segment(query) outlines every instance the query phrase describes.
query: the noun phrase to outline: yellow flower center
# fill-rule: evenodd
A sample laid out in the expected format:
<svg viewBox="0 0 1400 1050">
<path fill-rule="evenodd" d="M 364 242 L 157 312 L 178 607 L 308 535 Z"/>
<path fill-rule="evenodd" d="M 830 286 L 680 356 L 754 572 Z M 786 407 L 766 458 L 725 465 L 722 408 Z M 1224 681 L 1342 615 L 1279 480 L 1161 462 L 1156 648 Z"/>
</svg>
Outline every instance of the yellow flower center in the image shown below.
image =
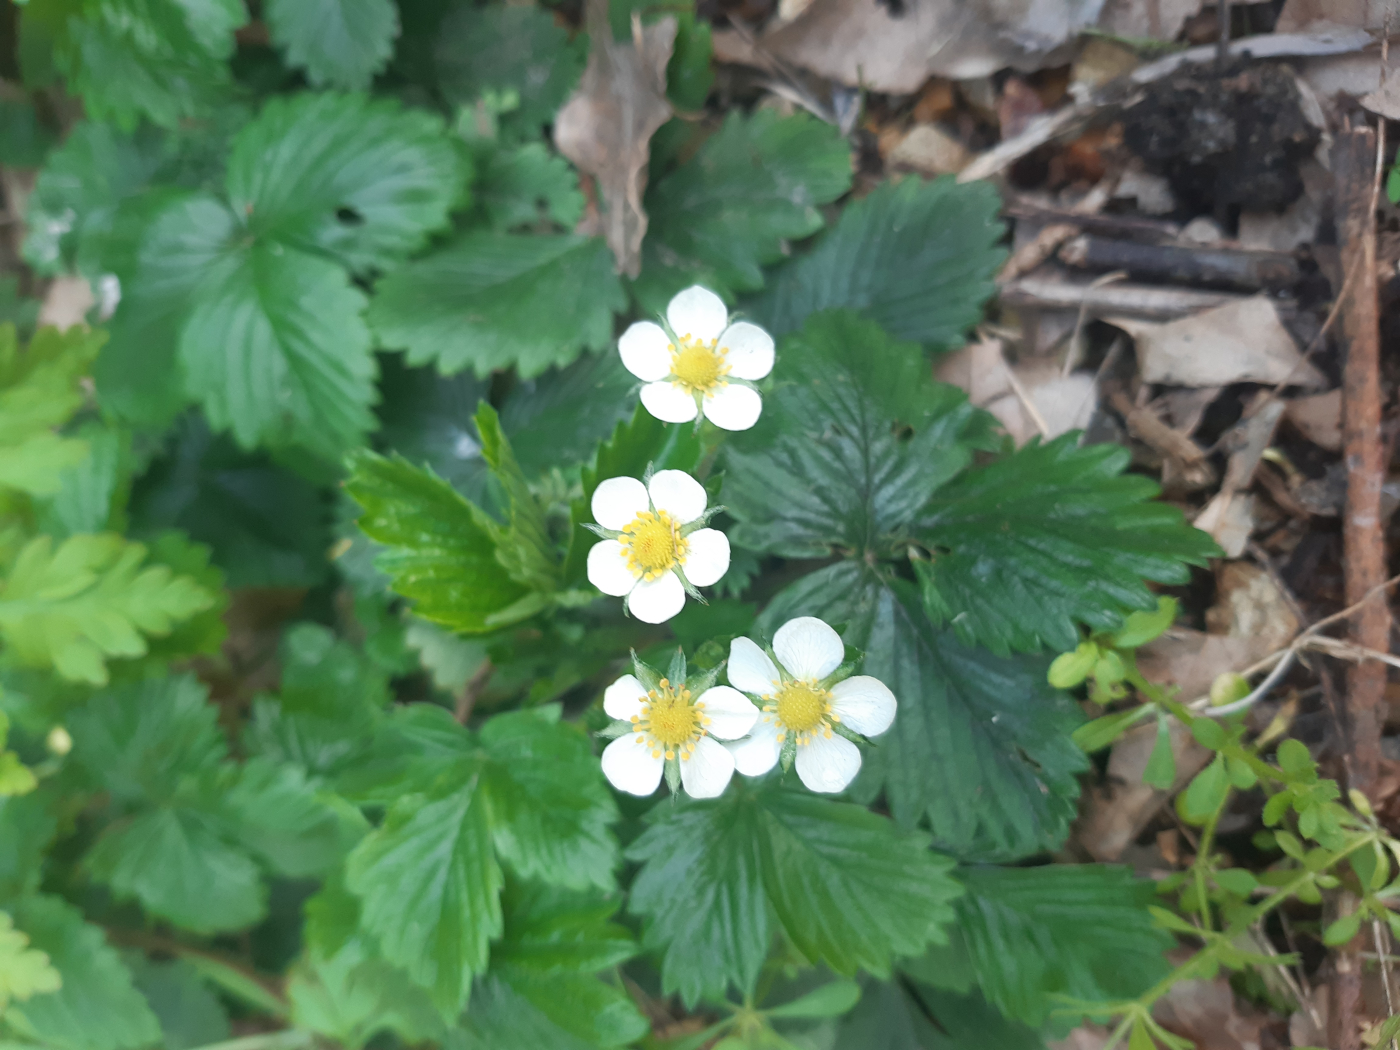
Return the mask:
<svg viewBox="0 0 1400 1050">
<path fill-rule="evenodd" d="M 782 684 L 775 693 L 764 696 L 765 721 L 776 720 L 778 727 L 778 740 L 783 742 L 788 732 L 795 733 L 799 744 L 807 744 L 818 733 L 828 739 L 832 736 L 831 723 L 841 721 L 832 709 L 830 692 L 824 689 L 814 680 L 791 680 Z"/>
<path fill-rule="evenodd" d="M 653 757 L 675 758 L 678 752 L 682 760 L 688 759 L 695 749 L 696 742 L 707 734 L 711 720 L 704 712 L 704 702 L 692 702 L 692 693 L 682 685 L 676 688 L 664 677 L 655 690 L 648 691 L 640 715 L 632 718 L 637 743 L 646 743 L 651 746 Z"/>
<path fill-rule="evenodd" d="M 730 370 L 725 361 L 725 352 L 717 346 L 717 340 L 706 342 L 692 338 L 688 335 L 679 340 L 679 344 L 670 347 L 672 357 L 671 374 L 674 383 L 692 394 L 708 394 L 727 383 L 726 376 Z"/>
<path fill-rule="evenodd" d="M 688 541 L 681 535 L 680 526 L 666 511 L 644 511 L 637 516 L 619 536 L 629 568 L 635 576 L 648 581 L 656 579 L 684 561 L 688 548 Z"/>
</svg>

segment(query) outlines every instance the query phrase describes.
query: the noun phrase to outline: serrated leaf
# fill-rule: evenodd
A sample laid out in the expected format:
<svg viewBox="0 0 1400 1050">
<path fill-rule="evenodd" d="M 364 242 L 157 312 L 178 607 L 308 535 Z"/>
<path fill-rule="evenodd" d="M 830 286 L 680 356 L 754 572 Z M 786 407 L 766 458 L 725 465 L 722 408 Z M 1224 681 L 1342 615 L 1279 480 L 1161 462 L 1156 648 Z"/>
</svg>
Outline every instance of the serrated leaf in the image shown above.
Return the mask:
<svg viewBox="0 0 1400 1050">
<path fill-rule="evenodd" d="M 836 128 L 801 113 L 784 119 L 771 110 L 758 110 L 748 117 L 734 112 L 693 157 L 647 189 L 646 208 L 649 217 L 641 277 L 633 285 L 633 292 L 646 310 L 660 314 L 673 294 L 697 282 L 722 294 L 756 290 L 763 286 L 763 267 L 782 260 L 785 243 L 809 236 L 825 225 L 819 208 L 844 194 L 851 184 L 851 150 Z"/>
<path fill-rule="evenodd" d="M 606 890 L 613 886 L 613 871 L 617 863 L 617 846 L 609 828 L 618 815 L 612 797 L 602 778 L 589 741 L 575 725 L 546 719 L 539 710 L 496 715 L 481 728 L 481 741 L 493 764 L 482 775 L 495 846 L 502 860 L 521 876 L 579 889 L 592 885 Z"/>
<path fill-rule="evenodd" d="M 242 766 L 233 782 L 224 787 L 217 798 L 217 813 L 227 823 L 226 833 L 275 872 L 292 877 L 324 876 L 342 857 L 341 824 L 335 810 L 320 800 L 300 769 L 255 757 Z"/>
<path fill-rule="evenodd" d="M 404 972 L 371 952 L 358 937 L 329 957 L 313 953 L 294 967 L 287 986 L 294 1024 L 335 1040 L 346 1047 L 359 1048 L 380 1032 L 393 1032 L 407 1042 L 415 1044 L 443 1038 L 443 1020 L 425 992 L 410 981 Z"/>
<path fill-rule="evenodd" d="M 122 530 L 124 522 L 124 502 L 130 486 L 131 444 L 129 432 L 89 420 L 72 434 L 85 445 L 88 453 L 82 460 L 56 474 L 57 489 L 35 510 L 40 530 L 59 539 L 75 534 Z"/>
<path fill-rule="evenodd" d="M 369 835 L 350 856 L 347 866 L 347 885 L 362 898 L 362 924 L 379 938 L 384 955 L 430 991 L 437 1008 L 449 1016 L 460 1010 L 470 989 L 472 976 L 485 970 L 490 941 L 501 933 L 502 923 L 499 895 L 503 879 L 492 845 L 486 803 L 474 777 L 441 798 L 428 799 L 420 795 L 406 797 L 391 808 L 382 827 Z"/>
<path fill-rule="evenodd" d="M 847 975 L 859 968 L 887 974 L 892 955 L 919 954 L 931 940 L 940 940 L 956 888 L 948 876 L 948 860 L 928 851 L 922 835 L 903 831 L 863 808 L 769 785 L 733 790 L 717 801 L 654 808 L 649 817 L 652 825 L 628 850 L 628 857 L 643 864 L 632 885 L 629 908 L 646 918 L 644 945 L 663 954 L 663 989 L 678 992 L 687 1003 L 723 996 L 731 983 L 742 993 L 750 992 L 769 945 L 768 906 L 803 956 Z"/>
<path fill-rule="evenodd" d="M 934 490 L 964 467 L 990 434 L 986 421 L 955 387 L 932 383 L 919 348 L 892 342 L 875 324 L 842 310 L 813 318 L 802 332 L 784 341 L 776 373 L 777 387 L 767 399 L 759 425 L 726 446 L 723 502 L 740 524 L 729 533 L 736 545 L 793 557 L 823 557 L 835 552 L 885 551 L 912 521 Z"/>
<path fill-rule="evenodd" d="M 247 21 L 247 12 L 240 0 L 109 0 L 100 4 L 82 4 L 78 10 L 63 0 L 35 0 L 23 7 L 24 34 L 51 40 L 51 65 L 65 76 L 71 93 L 82 96 L 87 115 L 131 128 L 143 116 L 160 125 L 173 127 L 183 118 L 192 117 L 229 86 L 227 60 L 234 51 L 233 32 Z M 33 80 L 37 71 L 26 68 L 26 79 Z"/>
<path fill-rule="evenodd" d="M 1045 1040 L 1039 1032 L 1006 1018 L 975 991 L 965 995 L 906 981 L 881 982 L 866 980 L 861 1001 L 839 1024 L 833 1050 L 976 1050 L 1044 1050 Z"/>
<path fill-rule="evenodd" d="M 465 6 L 454 9 L 435 33 L 434 66 L 443 95 L 454 105 L 470 107 L 489 92 L 500 98 L 513 95 L 517 104 L 509 108 L 501 123 L 511 138 L 533 139 L 542 125 L 550 123 L 583 72 L 586 50 L 584 40 L 571 41 L 568 31 L 557 24 L 548 10 L 534 6 L 480 7 Z"/>
<path fill-rule="evenodd" d="M 777 336 L 799 329 L 815 312 L 835 308 L 851 308 L 880 323 L 892 336 L 942 348 L 958 344 L 967 328 L 979 321 L 983 304 L 995 290 L 993 278 L 1003 259 L 1000 194 L 987 181 L 959 185 L 951 176 L 927 183 L 915 178 L 885 184 L 844 210 L 839 221 L 810 252 L 786 264 L 771 276 L 768 291 L 752 305 L 758 320 Z"/>
<path fill-rule="evenodd" d="M 1172 938 L 1154 925 L 1149 906 L 1156 898 L 1152 883 L 1134 878 L 1128 869 L 1094 865 L 1055 865 L 1020 869 L 975 868 L 958 872 L 967 894 L 957 902 L 959 932 L 984 994 L 1007 1015 L 1036 1027 L 1044 1022 L 1060 994 L 1082 1000 L 1132 998 L 1169 971 L 1163 955 L 1174 943 Z"/>
<path fill-rule="evenodd" d="M 20 900 L 12 910 L 16 927 L 29 936 L 33 948 L 45 952 L 62 979 L 62 987 L 10 1006 L 5 1015 L 5 1024 L 24 1038 L 63 1050 L 136 1050 L 160 1041 L 160 1028 L 144 997 L 133 987 L 131 975 L 100 929 L 85 922 L 77 908 L 53 896 L 32 896 Z"/>
<path fill-rule="evenodd" d="M 53 800 L 43 791 L 20 796 L 0 798 L 0 901 L 9 902 L 37 888 L 42 864 L 57 828 L 57 821 L 50 809 Z"/>
<path fill-rule="evenodd" d="M 137 985 L 158 1019 L 164 1039 L 165 1050 L 189 1050 L 230 1039 L 229 1017 L 220 1000 L 209 988 L 190 964 L 183 960 L 154 961 L 133 952 L 127 959 Z"/>
<path fill-rule="evenodd" d="M 822 1018 L 838 1016 L 847 1012 L 858 1002 L 861 996 L 860 986 L 855 981 L 835 981 L 824 985 L 798 998 L 778 1006 L 764 1009 L 764 1013 L 771 1018 Z"/>
<path fill-rule="evenodd" d="M 1158 487 L 1142 476 L 1123 474 L 1130 458 L 1126 449 L 1113 445 L 1077 447 L 1075 434 L 1044 444 L 1031 444 L 997 462 L 965 472 L 934 495 L 922 523 L 921 538 L 935 553 L 932 562 L 917 564 L 927 608 L 935 622 L 952 621 L 960 636 L 1000 652 L 1071 649 L 1079 640 L 1078 623 L 1096 630 L 1116 630 L 1131 609 L 1156 610 L 1158 602 L 1142 580 L 1179 584 L 1189 580 L 1189 565 L 1203 565 L 1220 551 L 1211 538 L 1186 524 L 1177 508 L 1153 500 Z"/>
<path fill-rule="evenodd" d="M 190 809 L 161 807 L 110 827 L 87 856 L 86 865 L 95 878 L 108 884 L 118 897 L 137 898 L 149 912 L 197 933 L 240 929 L 256 923 L 265 913 L 266 895 L 257 866 L 246 853 L 225 843 L 207 817 Z"/>
<path fill-rule="evenodd" d="M 537 591 L 551 592 L 558 587 L 558 553 L 550 536 L 544 508 L 532 492 L 503 430 L 496 410 L 483 400 L 473 420 L 481 440 L 481 453 L 505 497 L 506 525 L 497 538 L 497 556 L 513 579 Z"/>
<path fill-rule="evenodd" d="M 107 683 L 107 658 L 141 656 L 148 650 L 145 636 L 169 634 L 175 624 L 211 606 L 214 598 L 188 577 L 177 576 L 162 565 L 142 566 L 146 548 L 111 534 L 71 536 L 55 548 L 50 537 L 40 536 L 23 546 L 0 590 L 0 632 L 13 656 L 28 666 L 50 666 L 65 679 L 103 685 Z"/>
<path fill-rule="evenodd" d="M 446 224 L 448 211 L 458 197 L 463 174 L 458 155 L 440 118 L 423 110 L 404 107 L 393 101 L 354 95 L 306 93 L 274 98 L 234 139 L 228 163 L 227 189 L 233 213 L 246 216 L 250 233 L 313 253 L 332 256 L 356 274 L 381 269 L 397 262 L 422 245 L 430 233 Z"/>
<path fill-rule="evenodd" d="M 479 633 L 512 622 L 513 609 L 530 591 L 514 580 L 496 557 L 496 542 L 481 512 L 430 471 L 417 469 L 398 457 L 388 459 L 364 451 L 352 457 L 346 489 L 365 510 L 357 522 L 366 535 L 387 547 L 375 564 L 392 578 L 395 592 L 414 600 L 417 615 L 461 631 Z"/>
<path fill-rule="evenodd" d="M 620 964 L 637 954 L 637 945 L 627 928 L 610 921 L 620 902 L 601 897 L 595 892 L 564 891 L 535 884 L 517 882 L 508 887 L 503 899 L 505 911 L 505 931 L 501 941 L 492 948 L 492 966 L 545 975 L 557 973 L 594 973 Z"/>
<path fill-rule="evenodd" d="M 62 983 L 60 976 L 52 966 L 46 953 L 29 947 L 29 936 L 13 928 L 13 921 L 8 913 L 0 911 L 0 1017 L 10 1002 L 27 1000 L 36 994 L 58 991 Z"/>
<path fill-rule="evenodd" d="M 845 561 L 805 576 L 774 598 L 759 621 L 769 634 L 789 618 L 804 614 L 847 625 L 843 640 L 866 652 L 862 670 L 889 685 L 900 704 L 894 728 L 863 754 L 865 768 L 852 789 L 857 798 L 870 799 L 883 787 L 893 817 L 907 827 L 927 819 L 937 846 L 965 857 L 1008 859 L 1059 847 L 1075 817 L 1079 775 L 1088 762 L 1070 736 L 1083 718 L 1071 701 L 1045 683 L 1045 661 L 1003 658 L 962 644 L 950 630 L 937 628 L 927 620 L 911 583 L 886 579 L 861 562 Z"/>
<path fill-rule="evenodd" d="M 553 365 L 567 365 L 584 350 L 601 350 L 612 345 L 612 313 L 623 310 L 627 302 L 603 239 L 571 235 L 529 236 L 475 231 L 459 238 L 454 244 L 394 271 L 379 282 L 367 317 L 381 343 L 389 349 L 406 349 L 409 362 L 418 365 L 432 360 L 445 375 L 470 367 L 479 377 L 513 365 L 523 377 L 537 376 Z"/>
<path fill-rule="evenodd" d="M 274 41 L 284 52 L 288 65 L 305 70 L 309 81 L 316 87 L 328 86 L 349 89 L 364 89 L 389 60 L 398 31 L 397 10 L 391 0 L 269 0 L 263 11 Z"/>
<path fill-rule="evenodd" d="M 552 153 L 542 142 L 530 142 L 515 148 L 500 148 L 494 144 L 477 155 L 477 179 L 473 186 L 473 197 L 494 230 L 505 231 L 527 226 L 535 227 L 547 220 L 566 230 L 573 230 L 584 212 L 585 202 L 576 170 L 562 157 Z"/>
</svg>

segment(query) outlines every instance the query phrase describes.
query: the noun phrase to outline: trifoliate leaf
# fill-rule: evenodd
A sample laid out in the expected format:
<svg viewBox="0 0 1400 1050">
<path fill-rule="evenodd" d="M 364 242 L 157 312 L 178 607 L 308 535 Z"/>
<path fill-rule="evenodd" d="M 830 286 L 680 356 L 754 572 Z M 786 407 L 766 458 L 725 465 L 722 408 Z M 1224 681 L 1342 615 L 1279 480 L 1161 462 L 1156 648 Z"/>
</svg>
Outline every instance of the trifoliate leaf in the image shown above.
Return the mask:
<svg viewBox="0 0 1400 1050">
<path fill-rule="evenodd" d="M 11 917 L 7 912 L 0 912 L 0 1016 L 10 1002 L 27 1000 L 36 994 L 58 991 L 62 983 L 59 973 L 51 966 L 48 956 L 43 952 L 29 947 L 29 936 L 14 929 Z"/>
<path fill-rule="evenodd" d="M 234 139 L 228 162 L 227 188 L 233 213 L 246 216 L 249 233 L 316 254 L 329 255 L 357 274 L 380 269 L 399 261 L 424 243 L 428 235 L 445 224 L 449 208 L 457 201 L 464 175 L 458 155 L 441 120 L 426 111 L 354 95 L 304 93 L 274 98 Z"/>
<path fill-rule="evenodd" d="M 22 899 L 11 909 L 16 927 L 30 938 L 31 948 L 45 952 L 63 981 L 60 989 L 32 996 L 27 1002 L 11 1003 L 4 1017 L 6 1025 L 27 1040 L 63 1050 L 134 1050 L 160 1043 L 160 1026 L 142 994 L 133 987 L 131 975 L 98 927 L 88 924 L 76 908 L 56 897 L 35 895 Z"/>
<path fill-rule="evenodd" d="M 1002 658 L 962 644 L 949 629 L 937 629 L 925 616 L 912 583 L 884 578 L 877 569 L 849 560 L 811 573 L 776 596 L 760 618 L 760 627 L 770 634 L 790 617 L 807 614 L 845 625 L 844 642 L 866 652 L 862 670 L 887 684 L 900 702 L 895 724 L 864 756 L 864 767 L 852 790 L 857 797 L 871 800 L 882 787 L 893 817 L 907 827 L 927 819 L 937 847 L 969 858 L 1010 859 L 1059 847 L 1075 817 L 1079 775 L 1088 762 L 1070 736 L 1083 717 L 1069 698 L 1047 686 L 1045 661 Z"/>
<path fill-rule="evenodd" d="M 1042 445 L 1032 444 L 993 464 L 968 471 L 935 494 L 921 523 L 920 538 L 933 552 L 931 561 L 917 563 L 926 607 L 936 623 L 951 621 L 961 637 L 999 652 L 1072 649 L 1078 642 L 1080 622 L 1096 630 L 1117 630 L 1130 609 L 1155 610 L 1159 604 L 1142 580 L 1179 584 L 1189 580 L 1188 565 L 1202 565 L 1220 552 L 1210 537 L 1186 524 L 1179 509 L 1154 500 L 1158 486 L 1142 476 L 1124 474 L 1130 453 L 1117 445 L 1077 447 L 1075 434 Z"/>
<path fill-rule="evenodd" d="M 400 458 L 387 459 L 365 451 L 351 458 L 347 491 L 365 509 L 358 522 L 366 535 L 389 548 L 379 555 L 376 564 L 393 579 L 394 591 L 415 601 L 416 614 L 461 631 L 480 633 L 521 619 L 519 604 L 530 592 L 512 578 L 497 558 L 491 520 L 433 473 L 415 468 Z M 523 613 L 526 617 L 539 609 L 536 605 Z"/>
<path fill-rule="evenodd" d="M 493 763 L 483 774 L 495 846 L 502 859 L 519 875 L 573 888 L 612 888 L 618 848 L 609 828 L 618 816 L 611 795 L 602 779 L 588 739 L 576 725 L 546 718 L 547 709 L 498 715 L 483 726 L 480 739 Z"/>
<path fill-rule="evenodd" d="M 355 89 L 367 89 L 373 75 L 381 70 L 389 59 L 398 30 L 397 10 L 391 0 L 270 0 L 263 9 L 274 42 L 284 51 L 287 65 L 305 70 L 311 85 Z"/>
<path fill-rule="evenodd" d="M 526 226 L 536 227 L 546 220 L 571 231 L 582 216 L 585 204 L 577 173 L 563 157 L 552 153 L 542 142 L 530 142 L 512 149 L 493 146 L 479 153 L 473 195 L 494 230 L 504 231 Z"/>
<path fill-rule="evenodd" d="M 230 1039 L 229 1017 L 223 1005 L 190 964 L 182 959 L 154 961 L 139 953 L 129 953 L 127 960 L 136 984 L 158 1019 L 164 1039 L 165 1050 L 189 1050 Z"/>
<path fill-rule="evenodd" d="M 105 340 L 105 335 L 78 326 L 62 333 L 52 327 L 39 330 L 24 351 L 20 349 L 15 328 L 10 324 L 0 324 L 0 493 L 9 488 L 34 495 L 54 495 L 62 485 L 63 471 L 75 468 L 88 457 L 89 447 L 82 439 L 60 436 L 52 429 L 64 423 L 82 406 L 85 398 L 78 384 Z"/>
<path fill-rule="evenodd" d="M 142 567 L 146 548 L 111 534 L 71 536 L 55 548 L 50 537 L 39 536 L 22 548 L 0 590 L 0 633 L 13 656 L 26 666 L 51 666 L 63 678 L 100 685 L 107 681 L 106 658 L 142 656 L 147 650 L 146 635 L 167 635 L 175 624 L 212 605 L 213 597 L 189 578 L 175 575 L 163 565 Z"/>
<path fill-rule="evenodd" d="M 719 800 L 655 808 L 649 817 L 653 825 L 628 849 L 628 857 L 643 864 L 632 885 L 629 908 L 646 919 L 644 946 L 662 954 L 663 988 L 690 1002 L 723 996 L 731 983 L 743 994 L 751 991 L 770 944 L 769 907 L 802 955 L 847 975 L 859 968 L 888 974 L 891 956 L 917 954 L 931 941 L 942 941 L 957 887 L 948 874 L 949 861 L 928 851 L 923 835 L 899 830 L 891 822 L 860 807 L 794 791 L 770 782 L 762 787 L 735 786 Z"/>
<path fill-rule="evenodd" d="M 1000 1050 L 1045 1050 L 1045 1038 L 1037 1031 L 1006 1018 L 975 991 L 964 995 L 909 981 L 881 982 L 866 980 L 861 1002 L 840 1022 L 833 1050 L 983 1050 L 992 1046 Z"/>
<path fill-rule="evenodd" d="M 160 807 L 110 827 L 86 857 L 87 868 L 97 880 L 107 883 L 118 897 L 137 898 L 148 912 L 198 934 L 249 927 L 264 915 L 267 897 L 256 864 L 247 854 L 224 841 L 206 816 L 187 808 Z"/>
<path fill-rule="evenodd" d="M 836 226 L 809 253 L 786 264 L 770 278 L 769 289 L 753 306 L 758 320 L 777 336 L 800 328 L 812 313 L 831 308 L 851 308 L 880 323 L 892 336 L 938 347 L 957 345 L 967 329 L 981 318 L 982 305 L 995 291 L 993 278 L 1005 254 L 997 245 L 1004 233 L 998 217 L 1002 199 L 993 185 L 984 181 L 958 185 L 951 176 L 927 184 L 916 178 L 885 184 L 844 210 Z"/>
<path fill-rule="evenodd" d="M 777 387 L 766 400 L 759 425 L 726 447 L 723 503 L 741 524 L 729 534 L 736 545 L 796 557 L 824 557 L 833 552 L 885 552 L 914 519 L 933 491 L 968 463 L 973 450 L 988 443 L 987 417 L 972 408 L 960 390 L 928 379 L 928 367 L 918 347 L 893 342 L 874 324 L 843 310 L 814 317 L 802 332 L 784 342 L 776 373 Z"/>
<path fill-rule="evenodd" d="M 375 368 L 369 332 L 360 318 L 365 301 L 339 267 L 319 257 L 273 242 L 256 242 L 244 250 L 230 251 L 211 263 L 193 295 L 192 307 L 181 331 L 178 350 L 188 394 L 201 400 L 212 427 L 230 431 L 242 447 L 296 443 L 332 459 L 347 447 L 357 445 L 372 426 Z M 232 237 L 232 215 L 211 200 L 203 219 L 211 233 L 221 221 Z"/>
<path fill-rule="evenodd" d="M 1138 995 L 1169 971 L 1163 953 L 1174 944 L 1171 936 L 1156 928 L 1147 907 L 1156 899 L 1151 881 L 1135 879 L 1128 869 L 1094 865 L 1056 865 L 1045 867 L 1009 869 L 973 868 L 958 873 L 968 892 L 957 903 L 959 935 L 985 995 L 1007 1015 L 1038 1027 L 1048 1016 L 1059 994 L 1082 1000 L 1125 999 Z"/>
<path fill-rule="evenodd" d="M 110 120 L 130 128 L 143 116 L 160 125 L 174 127 L 181 119 L 194 116 L 230 84 L 227 60 L 234 51 L 233 32 L 247 21 L 247 12 L 241 0 L 109 0 L 100 4 L 84 4 L 78 9 L 63 0 L 34 0 L 23 7 L 23 35 L 50 41 L 52 67 L 65 76 L 70 93 L 82 96 L 89 117 Z M 26 67 L 26 79 L 32 81 L 40 71 Z"/>
<path fill-rule="evenodd" d="M 811 235 L 824 225 L 819 208 L 847 192 L 851 181 L 850 148 L 836 128 L 803 114 L 782 119 L 772 110 L 758 110 L 750 118 L 734 112 L 693 158 L 650 186 L 645 200 L 649 222 L 644 248 L 642 274 L 632 289 L 646 311 L 660 313 L 676 292 L 697 282 L 722 293 L 758 290 L 763 285 L 762 267 L 782 260 L 784 243 Z"/>
<path fill-rule="evenodd" d="M 585 349 L 600 350 L 612 345 L 612 314 L 627 304 L 603 239 L 569 235 L 532 236 L 479 232 L 466 234 L 449 247 L 394 271 L 379 283 L 367 318 L 383 346 L 406 351 L 410 364 L 433 361 L 447 375 L 471 367 L 479 377 L 513 365 L 524 378 L 538 375 L 551 365 L 567 365 Z"/>
<path fill-rule="evenodd" d="M 340 821 L 335 811 L 320 800 L 300 769 L 255 757 L 249 760 L 218 794 L 216 811 L 226 826 L 225 832 L 274 872 L 291 877 L 322 876 L 339 861 L 342 853 Z"/>
<path fill-rule="evenodd" d="M 557 24 L 549 11 L 538 6 L 465 6 L 457 7 L 437 29 L 434 63 L 441 91 L 453 105 L 470 106 L 491 93 L 504 111 L 502 127 L 512 139 L 529 139 L 537 135 L 541 126 L 551 122 L 583 71 L 586 54 L 586 39 L 571 41 L 568 31 Z"/>
<path fill-rule="evenodd" d="M 382 827 L 370 834 L 350 856 L 347 868 L 347 885 L 361 897 L 363 926 L 379 938 L 385 958 L 405 968 L 413 979 L 429 990 L 438 1008 L 449 1016 L 460 1010 L 470 989 L 472 975 L 485 969 L 490 941 L 501 933 L 502 923 L 499 896 L 503 879 L 492 844 L 484 794 L 476 780 L 468 779 L 438 799 L 411 794 L 392 806 Z"/>
</svg>

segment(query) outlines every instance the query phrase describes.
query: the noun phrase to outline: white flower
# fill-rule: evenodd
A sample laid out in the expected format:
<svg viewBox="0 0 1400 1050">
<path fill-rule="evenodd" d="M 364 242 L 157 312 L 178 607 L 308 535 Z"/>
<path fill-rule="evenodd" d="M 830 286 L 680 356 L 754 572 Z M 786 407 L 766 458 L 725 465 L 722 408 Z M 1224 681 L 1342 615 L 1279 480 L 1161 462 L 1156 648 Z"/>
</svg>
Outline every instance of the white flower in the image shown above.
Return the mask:
<svg viewBox="0 0 1400 1050">
<path fill-rule="evenodd" d="M 750 429 L 761 413 L 761 397 L 751 383 L 770 374 L 774 363 L 774 339 L 758 325 L 742 321 L 729 323 L 727 308 L 718 295 L 698 285 L 678 293 L 670 302 L 665 316 L 670 331 L 651 321 L 633 323 L 618 341 L 624 367 L 645 382 L 640 394 L 641 402 L 653 416 L 667 422 L 681 423 L 694 420 L 701 411 L 715 426 L 732 431 Z"/>
<path fill-rule="evenodd" d="M 873 676 L 855 676 L 830 684 L 829 679 L 842 663 L 845 648 L 838 633 L 819 618 L 801 617 L 789 621 L 776 632 L 772 645 L 777 664 L 752 640 L 740 637 L 732 641 L 727 676 L 736 688 L 761 700 L 764 714 L 747 739 L 729 745 L 739 771 L 747 776 L 761 776 L 776 764 L 790 740 L 795 743 L 796 767 L 800 779 L 812 792 L 842 792 L 860 770 L 861 754 L 856 745 L 832 728 L 836 725 L 867 737 L 887 731 L 895 717 L 897 702 L 889 688 Z"/>
<path fill-rule="evenodd" d="M 601 758 L 603 772 L 616 789 L 640 796 L 651 795 L 659 785 L 666 763 L 679 760 L 681 783 L 687 793 L 696 798 L 715 798 L 725 790 L 736 766 L 732 754 L 712 737 L 727 740 L 739 739 L 753 727 L 759 713 L 751 701 L 729 686 L 714 686 L 693 700 L 689 689 L 661 678 L 658 689 L 648 692 L 636 676 L 626 674 L 605 691 L 604 708 L 611 717 L 632 724 L 632 731 L 608 744 Z"/>
<path fill-rule="evenodd" d="M 592 498 L 592 513 L 605 538 L 589 550 L 587 569 L 589 581 L 605 594 L 627 598 L 626 606 L 633 617 L 648 623 L 662 623 L 680 612 L 687 592 L 716 583 L 729 568 L 730 544 L 723 531 L 704 527 L 707 497 L 701 484 L 682 470 L 661 470 L 646 483 L 631 477 L 610 478 L 599 484 Z"/>
</svg>

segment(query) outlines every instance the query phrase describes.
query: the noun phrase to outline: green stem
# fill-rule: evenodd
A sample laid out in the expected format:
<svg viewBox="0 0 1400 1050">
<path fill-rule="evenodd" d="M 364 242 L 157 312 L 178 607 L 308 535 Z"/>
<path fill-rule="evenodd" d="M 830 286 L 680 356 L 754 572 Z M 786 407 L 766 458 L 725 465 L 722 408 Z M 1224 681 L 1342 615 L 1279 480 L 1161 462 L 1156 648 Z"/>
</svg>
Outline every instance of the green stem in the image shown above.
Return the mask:
<svg viewBox="0 0 1400 1050">
<path fill-rule="evenodd" d="M 253 1035 L 205 1045 L 194 1050 L 299 1050 L 313 1046 L 316 1036 L 310 1031 L 294 1028 Z"/>
<path fill-rule="evenodd" d="M 1209 866 L 1209 854 L 1219 819 L 1233 791 L 1227 789 L 1223 798 L 1209 817 L 1204 827 L 1192 867 L 1194 872 L 1202 927 L 1207 931 L 1212 931 L 1211 909 L 1206 892 L 1206 873 Z"/>
</svg>

